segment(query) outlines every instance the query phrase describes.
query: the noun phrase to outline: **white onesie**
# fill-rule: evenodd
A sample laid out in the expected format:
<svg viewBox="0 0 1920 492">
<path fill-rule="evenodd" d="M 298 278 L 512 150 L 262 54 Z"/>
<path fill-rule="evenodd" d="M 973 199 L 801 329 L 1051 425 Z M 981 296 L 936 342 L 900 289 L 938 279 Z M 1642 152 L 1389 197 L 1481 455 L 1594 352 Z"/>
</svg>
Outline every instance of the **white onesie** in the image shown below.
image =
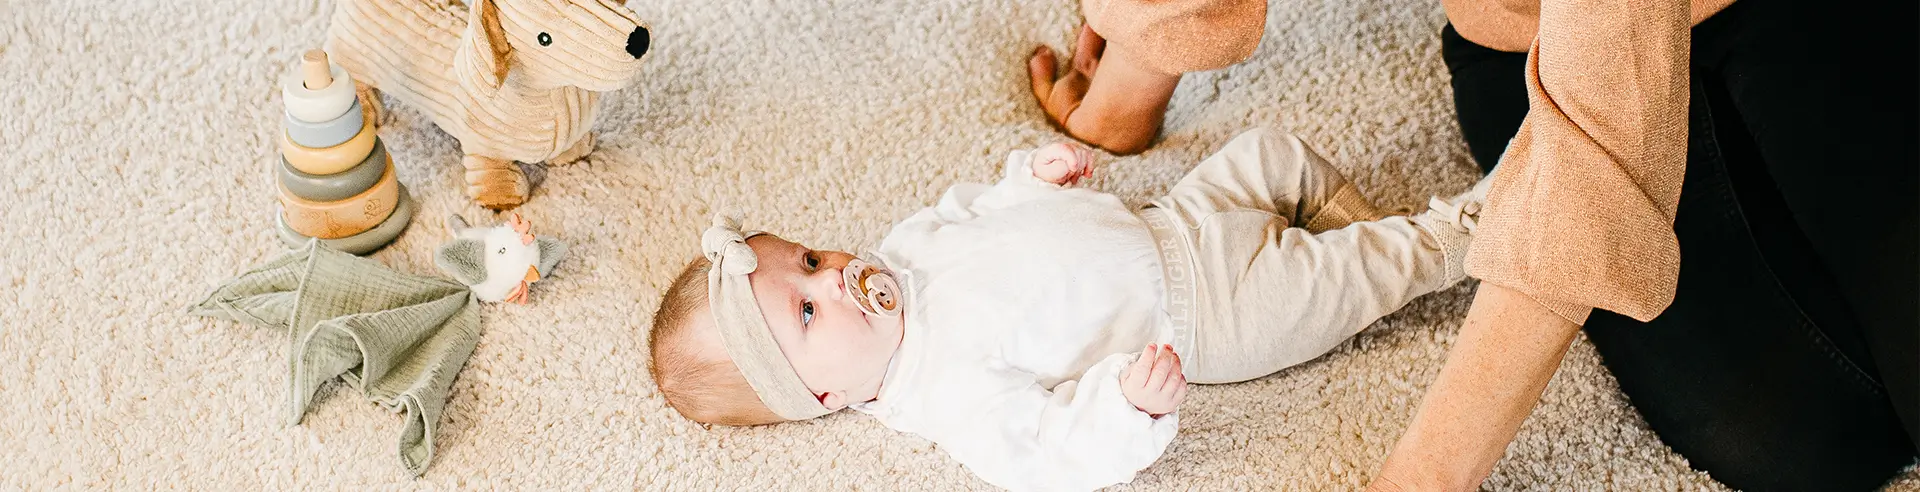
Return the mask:
<svg viewBox="0 0 1920 492">
<path fill-rule="evenodd" d="M 876 253 L 905 290 L 905 334 L 876 400 L 855 406 L 893 429 L 925 436 L 991 484 L 1015 490 L 1090 490 L 1126 481 L 1158 459 L 1177 431 L 1178 413 L 1155 419 L 1136 409 L 1121 393 L 1119 376 L 1147 344 L 1174 344 L 1188 382 L 1227 383 L 1261 377 L 1319 356 L 1417 296 L 1452 285 L 1464 276 L 1459 264 L 1470 238 L 1469 202 L 1481 200 L 1477 190 L 1413 217 L 1383 216 L 1340 173 L 1295 137 L 1257 130 L 1240 135 L 1204 161 L 1145 211 L 1135 212 L 1109 193 L 1056 186 L 1033 177 L 1025 150 L 1010 153 L 1003 179 L 995 185 L 964 184 L 953 187 L 934 205 L 895 225 Z"/>
<path fill-rule="evenodd" d="M 1134 473 L 1154 463 L 1177 433 L 1176 413 L 1155 419 L 1135 408 L 1121 393 L 1118 376 L 1147 344 L 1171 342 L 1171 328 L 1162 305 L 1161 267 L 1154 241 L 1145 223 L 1114 195 L 1084 189 L 1068 189 L 1036 179 L 1027 168 L 1027 151 L 1014 151 L 1007 160 L 1006 176 L 996 185 L 966 184 L 954 186 L 934 205 L 897 224 L 880 245 L 878 257 L 904 284 L 906 333 L 876 400 L 855 407 L 894 429 L 932 440 L 988 483 L 1015 490 L 1088 490 L 1132 480 Z"/>
</svg>

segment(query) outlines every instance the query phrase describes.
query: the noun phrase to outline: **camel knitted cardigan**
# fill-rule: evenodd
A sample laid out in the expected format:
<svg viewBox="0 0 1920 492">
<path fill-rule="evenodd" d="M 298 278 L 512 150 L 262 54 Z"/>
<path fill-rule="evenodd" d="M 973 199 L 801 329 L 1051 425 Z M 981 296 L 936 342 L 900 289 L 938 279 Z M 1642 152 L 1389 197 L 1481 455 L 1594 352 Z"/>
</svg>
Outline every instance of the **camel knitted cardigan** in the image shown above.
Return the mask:
<svg viewBox="0 0 1920 492">
<path fill-rule="evenodd" d="M 1531 110 L 1499 164 L 1465 268 L 1475 278 L 1522 292 L 1568 321 L 1583 324 L 1594 306 L 1645 321 L 1657 315 L 1671 303 L 1677 282 L 1679 249 L 1672 227 L 1684 173 L 1687 129 L 1690 26 L 1727 6 L 1732 0 L 1518 0 L 1444 0 L 1448 16 L 1463 37 L 1494 49 L 1529 52 L 1525 76 Z M 1151 68 L 1172 73 L 1220 68 L 1243 60 L 1258 42 L 1264 22 L 1266 0 L 1082 0 L 1087 22 L 1113 44 L 1141 54 Z"/>
<path fill-rule="evenodd" d="M 1263 36 L 1268 0 L 1082 0 L 1082 11 L 1087 23 L 1110 43 L 1133 52 L 1151 68 L 1169 74 L 1219 69 L 1238 63 L 1250 56 Z M 1463 38 L 1499 51 L 1520 52 L 1529 50 L 1541 21 L 1541 0 L 1441 0 L 1450 21 Z M 1688 8 L 1690 24 L 1696 24 L 1730 5 L 1734 0 L 1693 0 Z"/>
<path fill-rule="evenodd" d="M 1497 167 L 1478 233 L 1465 264 L 1470 275 L 1523 293 L 1565 319 L 1581 325 L 1595 307 L 1645 321 L 1665 310 L 1674 297 L 1680 260 L 1673 224 L 1686 163 L 1691 11 L 1687 0 L 1551 0 L 1541 4 L 1538 36 L 1530 49 L 1525 72 L 1530 111 Z"/>
</svg>

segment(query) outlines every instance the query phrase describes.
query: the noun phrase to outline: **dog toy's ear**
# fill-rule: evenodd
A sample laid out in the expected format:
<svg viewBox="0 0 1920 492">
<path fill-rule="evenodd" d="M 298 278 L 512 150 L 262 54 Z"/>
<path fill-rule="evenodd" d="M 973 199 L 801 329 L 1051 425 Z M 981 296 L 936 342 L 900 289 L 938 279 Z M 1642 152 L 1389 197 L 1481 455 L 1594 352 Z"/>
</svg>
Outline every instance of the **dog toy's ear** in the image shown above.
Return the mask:
<svg viewBox="0 0 1920 492">
<path fill-rule="evenodd" d="M 439 247 L 436 251 L 435 262 L 439 268 L 463 284 L 476 285 L 486 280 L 486 270 L 484 262 L 484 252 L 485 246 L 481 241 L 473 239 L 457 239 Z"/>
<path fill-rule="evenodd" d="M 504 81 L 510 68 L 507 62 L 511 49 L 499 20 L 499 10 L 495 0 L 469 0 L 468 24 L 460 51 L 456 56 L 462 68 L 457 75 L 478 87 L 497 90 Z"/>
<path fill-rule="evenodd" d="M 541 237 L 536 239 L 540 260 L 537 269 L 543 278 L 551 275 L 557 265 L 564 257 L 568 249 L 565 243 L 550 237 Z"/>
</svg>

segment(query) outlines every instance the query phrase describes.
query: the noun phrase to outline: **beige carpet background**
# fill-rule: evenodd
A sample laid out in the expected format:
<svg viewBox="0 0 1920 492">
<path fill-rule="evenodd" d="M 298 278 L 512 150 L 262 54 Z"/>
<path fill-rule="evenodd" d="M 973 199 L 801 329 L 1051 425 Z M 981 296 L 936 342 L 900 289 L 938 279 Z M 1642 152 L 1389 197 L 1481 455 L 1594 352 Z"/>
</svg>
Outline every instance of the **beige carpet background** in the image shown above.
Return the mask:
<svg viewBox="0 0 1920 492">
<path fill-rule="evenodd" d="M 747 214 L 750 224 L 822 247 L 860 248 L 954 182 L 992 179 L 1003 153 L 1056 138 L 1027 94 L 1023 58 L 1037 42 L 1065 48 L 1079 19 L 1072 1 L 694 2 L 639 0 L 630 5 L 654 25 L 655 52 L 638 84 L 604 99 L 599 149 L 583 163 L 554 170 L 523 214 L 574 248 L 553 279 L 537 285 L 532 306 L 486 307 L 481 344 L 456 384 L 437 438 L 437 459 L 422 479 L 407 479 L 394 456 L 399 418 L 348 391 L 332 391 L 298 427 L 282 427 L 285 358 L 281 333 L 181 314 L 213 285 L 277 254 L 269 167 L 281 111 L 276 83 L 300 51 L 320 45 L 331 3 L 323 1 L 0 0 L 0 187 L 10 198 L 0 206 L 0 317 L 0 489 L 180 488 L 230 490 L 409 488 L 608 489 L 934 489 L 987 487 L 925 440 L 896 434 L 856 414 L 756 429 L 702 429 L 666 409 L 644 371 L 643 329 L 667 280 L 696 252 L 698 228 L 716 208 Z M 1265 41 L 1249 63 L 1185 79 L 1173 102 L 1163 141 L 1144 155 L 1107 161 L 1090 184 L 1138 203 L 1165 189 L 1197 159 L 1242 129 L 1263 124 L 1302 135 L 1386 206 L 1413 204 L 1467 187 L 1475 175 L 1455 125 L 1437 34 L 1445 17 L 1431 0 L 1288 0 L 1274 2 Z M 1422 299 L 1325 358 L 1253 383 L 1196 388 L 1184 410 L 1182 435 L 1132 489 L 1335 490 L 1360 488 L 1400 434 L 1449 347 L 1473 287 L 1469 284 Z M 1485 487 L 1502 490 L 1719 489 L 1651 435 L 1582 339 Z M 431 258 L 447 213 L 492 220 L 463 197 L 456 144 L 405 104 L 381 131 L 421 209 L 410 231 L 374 257 L 404 271 L 434 274 Z M 1911 473 L 1895 488 L 1920 490 Z"/>
</svg>

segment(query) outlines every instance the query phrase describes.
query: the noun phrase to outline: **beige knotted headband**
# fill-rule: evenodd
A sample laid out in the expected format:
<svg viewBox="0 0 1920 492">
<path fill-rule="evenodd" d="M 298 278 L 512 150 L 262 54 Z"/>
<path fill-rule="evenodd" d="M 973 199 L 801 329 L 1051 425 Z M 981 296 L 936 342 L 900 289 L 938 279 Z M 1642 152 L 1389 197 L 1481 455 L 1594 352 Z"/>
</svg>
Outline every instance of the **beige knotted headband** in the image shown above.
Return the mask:
<svg viewBox="0 0 1920 492">
<path fill-rule="evenodd" d="M 782 353 L 757 303 L 748 275 L 757 269 L 757 256 L 744 241 L 759 232 L 742 234 L 736 220 L 724 215 L 715 215 L 712 226 L 703 233 L 701 244 L 704 255 L 711 263 L 708 279 L 709 303 L 725 349 L 761 401 L 775 414 L 787 420 L 804 420 L 832 413 L 807 388 Z"/>
</svg>

